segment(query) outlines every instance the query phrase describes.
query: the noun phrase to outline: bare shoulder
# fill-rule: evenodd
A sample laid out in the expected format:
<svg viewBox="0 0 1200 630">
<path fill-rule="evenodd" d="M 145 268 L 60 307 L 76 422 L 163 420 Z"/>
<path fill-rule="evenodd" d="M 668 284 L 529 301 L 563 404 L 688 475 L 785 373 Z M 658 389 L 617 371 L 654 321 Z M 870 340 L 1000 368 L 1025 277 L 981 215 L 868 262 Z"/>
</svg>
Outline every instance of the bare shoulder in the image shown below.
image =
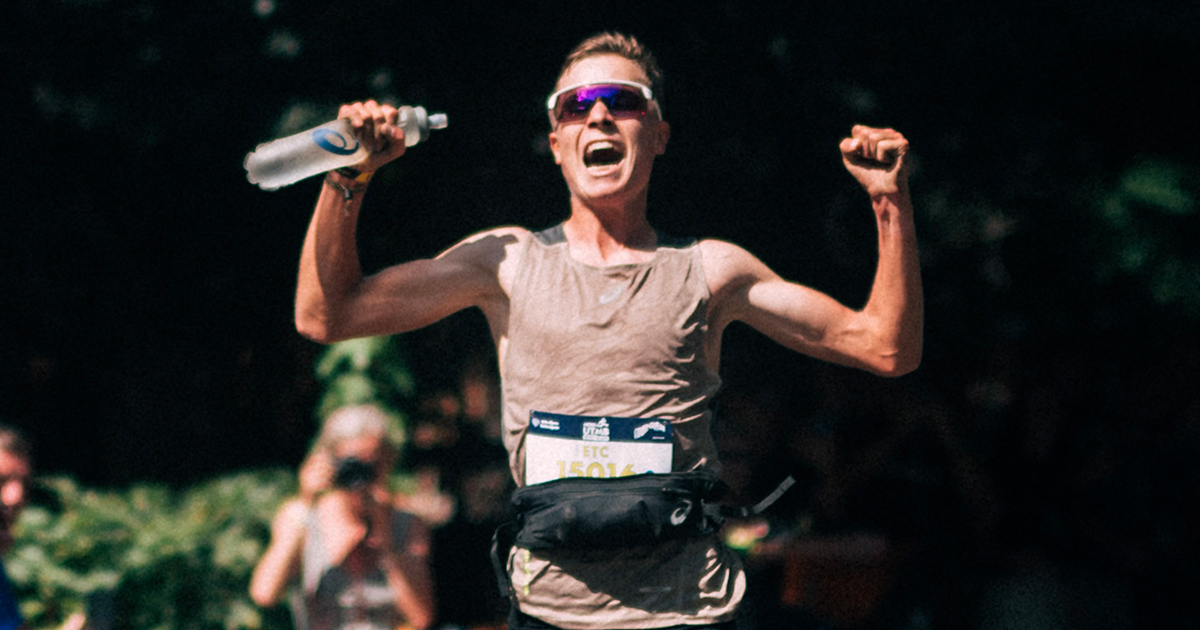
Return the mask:
<svg viewBox="0 0 1200 630">
<path fill-rule="evenodd" d="M 707 239 L 700 242 L 705 277 L 710 293 L 709 317 L 711 326 L 719 333 L 730 321 L 753 319 L 754 302 L 752 295 L 761 291 L 757 288 L 778 285 L 783 280 L 763 262 L 741 246 L 719 239 Z"/>
<path fill-rule="evenodd" d="M 463 239 L 439 255 L 438 259 L 458 261 L 483 271 L 496 280 L 504 293 L 509 294 L 521 251 L 532 236 L 528 229 L 516 226 L 506 226 L 494 228 L 473 234 Z"/>
<path fill-rule="evenodd" d="M 486 230 L 472 234 L 460 240 L 440 254 L 439 258 L 451 257 L 488 258 L 510 255 L 519 250 L 532 234 L 528 229 L 516 226 L 506 226 Z"/>
<path fill-rule="evenodd" d="M 706 238 L 699 241 L 699 245 L 701 249 L 707 265 L 710 261 L 726 263 L 743 256 L 751 255 L 743 247 L 721 239 Z"/>
<path fill-rule="evenodd" d="M 519 226 L 499 226 L 475 233 L 463 239 L 462 243 L 472 242 L 491 237 L 503 239 L 516 239 L 522 242 L 532 234 L 529 229 Z"/>
<path fill-rule="evenodd" d="M 703 239 L 699 244 L 703 261 L 704 272 L 711 291 L 714 295 L 718 295 L 749 282 L 774 276 L 770 269 L 756 257 L 741 246 L 720 239 Z"/>
</svg>

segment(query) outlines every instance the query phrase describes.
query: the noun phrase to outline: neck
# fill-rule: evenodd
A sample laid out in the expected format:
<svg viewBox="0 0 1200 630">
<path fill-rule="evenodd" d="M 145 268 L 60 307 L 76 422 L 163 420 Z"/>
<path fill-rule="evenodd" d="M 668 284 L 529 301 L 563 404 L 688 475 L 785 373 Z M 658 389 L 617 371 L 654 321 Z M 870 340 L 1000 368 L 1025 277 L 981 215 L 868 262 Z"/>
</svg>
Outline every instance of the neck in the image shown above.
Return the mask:
<svg viewBox="0 0 1200 630">
<path fill-rule="evenodd" d="M 639 212 L 608 209 L 595 209 L 577 204 L 573 209 L 571 216 L 564 224 L 564 231 L 572 256 L 581 262 L 598 266 L 644 262 L 652 258 L 657 244 L 657 235 L 646 219 L 644 205 Z"/>
</svg>

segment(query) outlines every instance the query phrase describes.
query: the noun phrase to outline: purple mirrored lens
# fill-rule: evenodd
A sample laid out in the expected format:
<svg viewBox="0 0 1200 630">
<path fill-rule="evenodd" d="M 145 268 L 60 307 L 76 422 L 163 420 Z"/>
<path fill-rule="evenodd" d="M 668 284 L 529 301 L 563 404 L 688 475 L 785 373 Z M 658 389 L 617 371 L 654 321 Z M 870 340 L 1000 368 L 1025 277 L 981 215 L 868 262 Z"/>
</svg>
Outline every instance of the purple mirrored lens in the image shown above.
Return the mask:
<svg viewBox="0 0 1200 630">
<path fill-rule="evenodd" d="M 585 119 L 597 100 L 602 100 L 612 115 L 617 118 L 642 116 L 646 113 L 647 101 L 640 91 L 628 86 L 606 85 L 597 85 L 593 86 L 585 86 L 561 96 L 557 116 L 559 122 L 580 120 Z"/>
</svg>

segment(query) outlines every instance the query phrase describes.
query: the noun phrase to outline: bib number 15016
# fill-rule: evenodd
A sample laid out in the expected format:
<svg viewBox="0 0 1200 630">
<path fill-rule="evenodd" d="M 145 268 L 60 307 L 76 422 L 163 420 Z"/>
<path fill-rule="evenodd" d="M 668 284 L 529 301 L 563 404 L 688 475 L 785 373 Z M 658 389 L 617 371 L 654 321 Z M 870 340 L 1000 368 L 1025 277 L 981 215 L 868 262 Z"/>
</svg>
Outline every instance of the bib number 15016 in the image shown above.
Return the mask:
<svg viewBox="0 0 1200 630">
<path fill-rule="evenodd" d="M 592 462 L 586 463 L 579 461 L 564 461 L 559 459 L 556 463 L 558 471 L 558 478 L 575 477 L 607 478 L 631 476 L 637 474 L 633 468 L 632 464 L 626 464 L 619 472 L 615 463 L 608 463 Z"/>
</svg>

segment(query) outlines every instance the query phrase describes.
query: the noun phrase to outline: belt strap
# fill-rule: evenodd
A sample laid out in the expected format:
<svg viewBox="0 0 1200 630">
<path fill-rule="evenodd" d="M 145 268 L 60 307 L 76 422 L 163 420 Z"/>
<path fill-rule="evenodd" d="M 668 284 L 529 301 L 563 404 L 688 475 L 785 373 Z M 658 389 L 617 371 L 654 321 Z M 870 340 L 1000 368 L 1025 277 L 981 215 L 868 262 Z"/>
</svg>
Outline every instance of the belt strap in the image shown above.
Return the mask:
<svg viewBox="0 0 1200 630">
<path fill-rule="evenodd" d="M 498 526 L 493 535 L 490 552 L 491 560 L 501 597 L 505 599 L 513 597 L 514 593 L 511 586 L 507 568 L 507 563 L 509 552 L 512 547 L 517 527 L 517 522 L 507 522 Z M 512 604 L 515 606 L 515 599 Z"/>
<path fill-rule="evenodd" d="M 716 506 L 720 516 L 726 518 L 745 518 L 751 516 L 757 515 L 764 511 L 777 501 L 784 493 L 796 483 L 794 476 L 788 474 L 773 491 L 755 505 L 751 506 L 736 507 L 724 506 Z"/>
</svg>

